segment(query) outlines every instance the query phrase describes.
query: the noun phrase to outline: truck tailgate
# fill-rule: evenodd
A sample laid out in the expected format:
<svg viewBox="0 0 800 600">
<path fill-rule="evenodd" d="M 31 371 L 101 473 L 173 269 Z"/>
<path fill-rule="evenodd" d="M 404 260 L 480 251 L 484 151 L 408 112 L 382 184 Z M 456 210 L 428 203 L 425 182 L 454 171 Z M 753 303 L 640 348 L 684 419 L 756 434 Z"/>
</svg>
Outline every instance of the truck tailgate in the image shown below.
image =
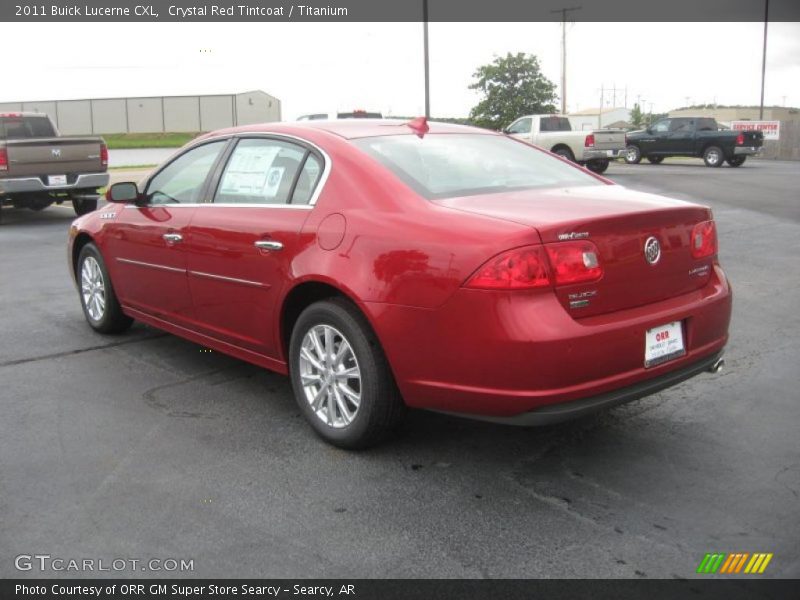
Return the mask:
<svg viewBox="0 0 800 600">
<path fill-rule="evenodd" d="M 601 150 L 617 150 L 625 148 L 625 131 L 609 130 L 594 130 L 594 136 L 595 140 L 594 144 L 594 148 Z"/>
<path fill-rule="evenodd" d="M 42 175 L 98 172 L 106 171 L 106 167 L 101 164 L 101 141 L 96 138 L 62 138 L 5 140 L 8 157 L 8 171 L 3 175 L 7 177 L 38 176 Z"/>
</svg>

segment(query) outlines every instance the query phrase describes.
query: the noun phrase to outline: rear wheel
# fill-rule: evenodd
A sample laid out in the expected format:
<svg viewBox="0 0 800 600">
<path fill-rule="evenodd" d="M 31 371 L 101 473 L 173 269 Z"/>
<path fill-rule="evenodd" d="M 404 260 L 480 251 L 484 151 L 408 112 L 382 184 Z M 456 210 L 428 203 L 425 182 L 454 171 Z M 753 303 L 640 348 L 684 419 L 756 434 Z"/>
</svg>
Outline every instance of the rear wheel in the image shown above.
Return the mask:
<svg viewBox="0 0 800 600">
<path fill-rule="evenodd" d="M 119 333 L 129 328 L 133 320 L 123 313 L 114 291 L 101 254 L 94 244 L 90 243 L 82 247 L 78 260 L 76 273 L 80 292 L 80 298 L 85 318 L 91 327 L 100 333 Z"/>
<path fill-rule="evenodd" d="M 97 209 L 98 201 L 96 198 L 86 199 L 88 198 L 77 198 L 72 200 L 73 207 L 76 214 L 80 216 L 96 210 Z"/>
<path fill-rule="evenodd" d="M 586 167 L 592 172 L 600 174 L 604 173 L 607 169 L 610 161 L 607 159 L 600 159 L 596 160 L 591 160 L 586 163 Z"/>
<path fill-rule="evenodd" d="M 655 164 L 659 164 L 664 161 L 664 157 L 662 156 L 648 156 L 647 159 L 650 163 Z"/>
<path fill-rule="evenodd" d="M 732 158 L 727 160 L 726 162 L 732 167 L 738 167 L 744 164 L 745 160 L 746 160 L 746 156 L 735 156 Z"/>
<path fill-rule="evenodd" d="M 641 152 L 638 146 L 634 145 L 628 145 L 625 151 L 625 159 L 626 163 L 631 164 L 640 164 L 642 157 Z"/>
<path fill-rule="evenodd" d="M 706 148 L 703 154 L 703 159 L 706 165 L 707 166 L 716 168 L 721 166 L 724 161 L 724 156 L 722 151 L 720 147 L 714 146 L 710 146 Z"/>
<path fill-rule="evenodd" d="M 345 449 L 358 449 L 367 447 L 381 441 L 398 423 L 404 411 L 404 405 L 381 347 L 365 318 L 352 304 L 342 299 L 331 299 L 312 304 L 301 313 L 294 327 L 289 350 L 291 379 L 295 397 L 301 411 L 319 436 L 331 444 Z"/>
<path fill-rule="evenodd" d="M 561 146 L 552 150 L 555 154 L 573 162 L 575 161 L 574 156 L 572 152 L 569 148 Z"/>
</svg>

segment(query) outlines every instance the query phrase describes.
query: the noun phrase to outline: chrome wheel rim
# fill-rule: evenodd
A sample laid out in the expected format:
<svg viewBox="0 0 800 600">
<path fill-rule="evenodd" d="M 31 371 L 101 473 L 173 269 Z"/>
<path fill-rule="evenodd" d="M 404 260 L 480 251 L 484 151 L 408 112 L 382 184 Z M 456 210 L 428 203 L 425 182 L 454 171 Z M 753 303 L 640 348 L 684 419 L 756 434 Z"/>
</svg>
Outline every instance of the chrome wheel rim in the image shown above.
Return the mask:
<svg viewBox="0 0 800 600">
<path fill-rule="evenodd" d="M 89 256 L 82 262 L 81 273 L 81 289 L 84 306 L 87 313 L 93 321 L 100 321 L 105 313 L 106 301 L 103 275 L 98 262 L 94 257 Z"/>
<path fill-rule="evenodd" d="M 631 162 L 635 161 L 638 155 L 638 151 L 634 148 L 629 148 L 627 151 L 627 155 L 626 157 L 629 162 Z"/>
<path fill-rule="evenodd" d="M 720 158 L 719 154 L 716 150 L 712 150 L 707 153 L 707 158 L 709 162 L 713 164 L 717 164 L 719 162 Z"/>
<path fill-rule="evenodd" d="M 315 325 L 305 334 L 301 346 L 299 360 L 299 372 L 306 401 L 319 419 L 327 425 L 336 429 L 344 428 L 353 422 L 360 408 L 362 384 L 359 365 L 350 343 L 340 331 L 328 325 Z"/>
</svg>

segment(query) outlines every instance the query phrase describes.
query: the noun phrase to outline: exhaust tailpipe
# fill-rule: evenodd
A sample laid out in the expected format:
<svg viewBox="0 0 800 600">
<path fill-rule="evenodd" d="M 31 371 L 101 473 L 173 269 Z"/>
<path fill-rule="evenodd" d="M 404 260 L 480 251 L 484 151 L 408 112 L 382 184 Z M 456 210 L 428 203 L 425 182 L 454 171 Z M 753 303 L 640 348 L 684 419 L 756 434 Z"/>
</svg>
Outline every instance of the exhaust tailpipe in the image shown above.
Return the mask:
<svg viewBox="0 0 800 600">
<path fill-rule="evenodd" d="M 708 371 L 714 374 L 718 373 L 722 371 L 725 365 L 725 359 L 720 358 L 709 367 Z"/>
</svg>

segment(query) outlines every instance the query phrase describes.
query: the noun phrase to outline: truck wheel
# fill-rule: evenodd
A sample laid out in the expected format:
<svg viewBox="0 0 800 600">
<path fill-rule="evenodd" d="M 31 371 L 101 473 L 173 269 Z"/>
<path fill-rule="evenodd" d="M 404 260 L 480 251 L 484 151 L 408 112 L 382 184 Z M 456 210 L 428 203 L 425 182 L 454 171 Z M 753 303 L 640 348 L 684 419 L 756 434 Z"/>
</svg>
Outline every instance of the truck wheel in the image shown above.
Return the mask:
<svg viewBox="0 0 800 600">
<path fill-rule="evenodd" d="M 600 174 L 604 173 L 607 169 L 609 165 L 610 161 L 607 159 L 590 160 L 586 164 L 587 169 L 595 173 Z"/>
<path fill-rule="evenodd" d="M 724 161 L 724 155 L 722 149 L 716 146 L 710 146 L 703 152 L 703 159 L 706 165 L 707 166 L 716 168 L 721 166 Z"/>
<path fill-rule="evenodd" d="M 648 156 L 647 159 L 650 163 L 655 164 L 659 164 L 664 161 L 664 157 L 662 156 Z"/>
<path fill-rule="evenodd" d="M 80 300 L 86 320 L 93 329 L 101 333 L 121 333 L 130 327 L 132 319 L 123 313 L 116 296 L 102 257 L 96 246 L 92 243 L 88 243 L 82 248 L 77 262 L 76 277 L 78 283 Z"/>
<path fill-rule="evenodd" d="M 332 299 L 312 304 L 301 313 L 293 329 L 289 351 L 289 369 L 295 398 L 302 413 L 318 435 L 331 444 L 345 449 L 360 449 L 377 443 L 390 433 L 402 416 L 405 407 L 380 344 L 365 318 L 354 305 L 343 299 Z"/>
<path fill-rule="evenodd" d="M 745 160 L 746 160 L 746 156 L 735 156 L 732 158 L 727 160 L 726 162 L 732 167 L 738 167 L 744 164 Z"/>
<path fill-rule="evenodd" d="M 98 203 L 97 199 L 90 199 L 83 198 L 79 199 L 73 199 L 72 202 L 75 213 L 79 216 L 83 215 L 96 210 Z"/>
<path fill-rule="evenodd" d="M 564 147 L 560 147 L 553 150 L 553 153 L 566 159 L 572 162 L 576 161 L 572 152 L 569 148 Z"/>
<path fill-rule="evenodd" d="M 642 157 L 641 152 L 639 147 L 635 145 L 628 145 L 625 151 L 625 160 L 627 164 L 640 164 Z"/>
</svg>

